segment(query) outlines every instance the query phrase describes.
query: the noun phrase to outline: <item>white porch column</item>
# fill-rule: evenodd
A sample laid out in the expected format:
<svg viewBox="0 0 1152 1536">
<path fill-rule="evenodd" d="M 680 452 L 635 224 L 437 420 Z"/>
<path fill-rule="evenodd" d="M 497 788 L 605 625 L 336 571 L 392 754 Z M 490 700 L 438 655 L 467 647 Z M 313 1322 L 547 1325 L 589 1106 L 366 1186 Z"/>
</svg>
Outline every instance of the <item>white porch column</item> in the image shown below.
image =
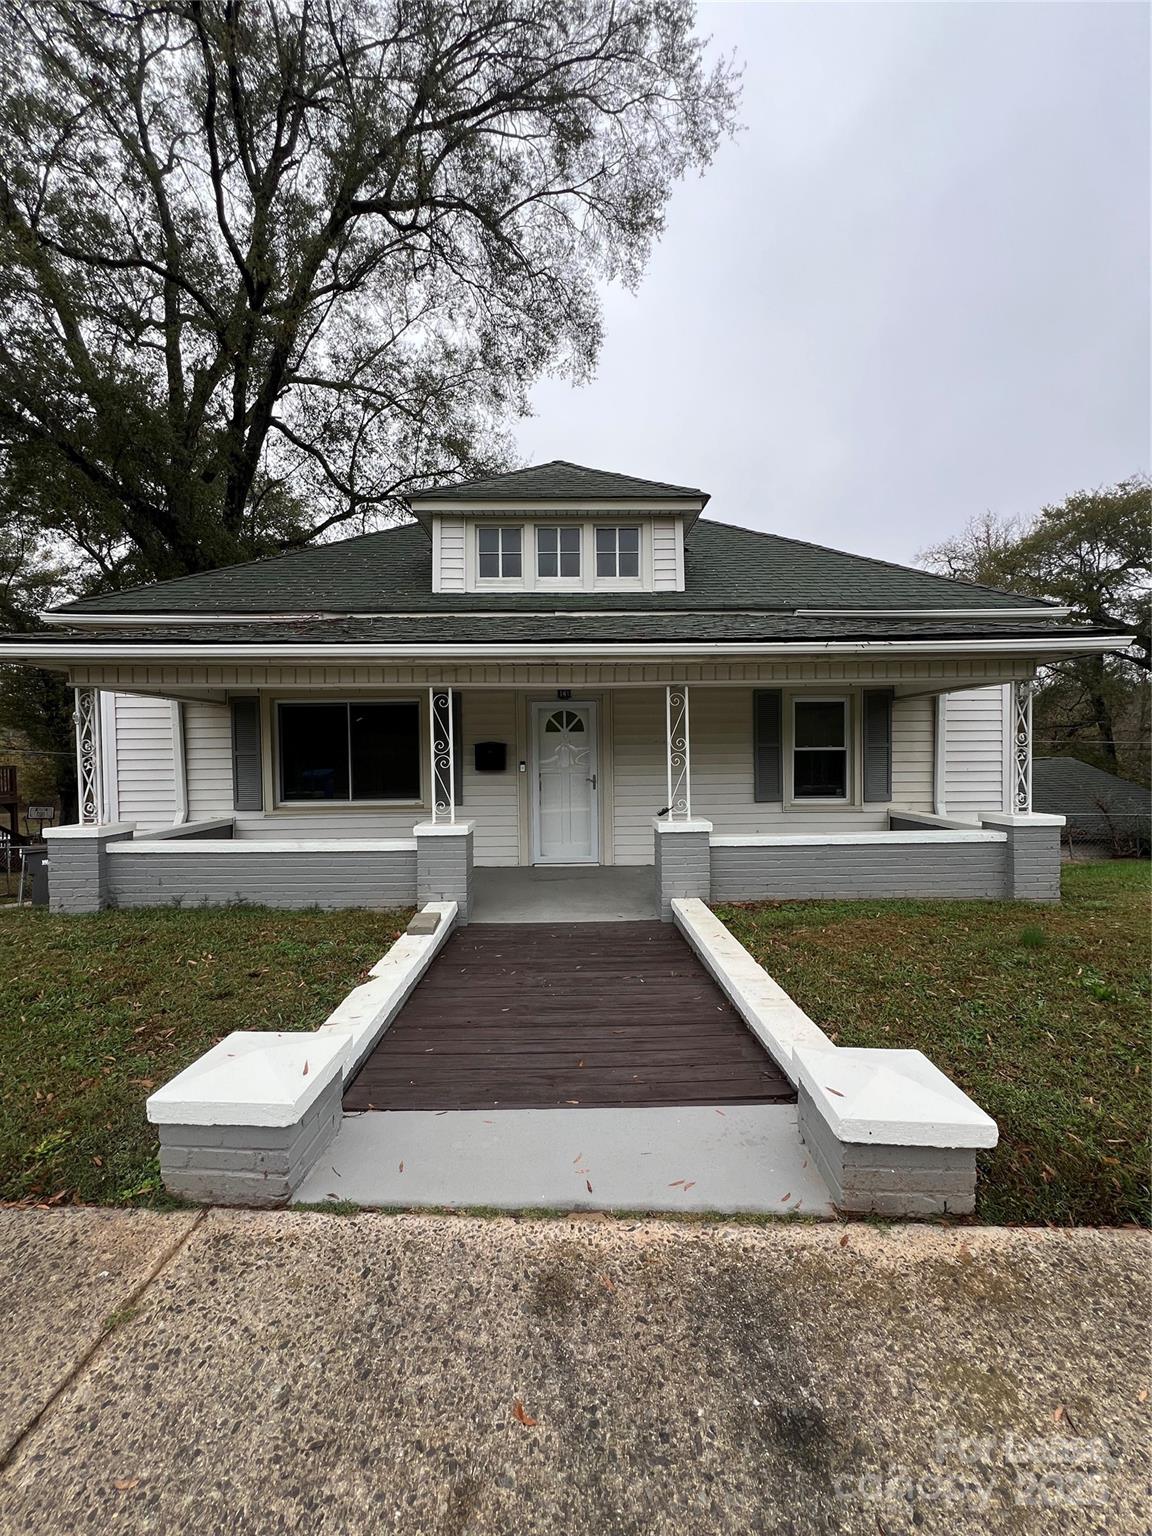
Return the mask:
<svg viewBox="0 0 1152 1536">
<path fill-rule="evenodd" d="M 667 806 L 667 816 L 670 821 L 692 820 L 691 797 L 690 722 L 688 686 L 683 685 L 669 685 L 666 689 Z"/>
<path fill-rule="evenodd" d="M 1033 684 L 1030 680 L 1012 683 L 1013 726 L 1013 771 L 1011 812 L 1028 815 L 1032 808 L 1032 708 Z"/>
<path fill-rule="evenodd" d="M 453 722 L 453 689 L 429 688 L 429 718 L 432 784 L 431 805 L 431 820 L 433 824 L 445 823 L 454 824 L 456 820 L 455 789 L 455 748 Z"/>
<path fill-rule="evenodd" d="M 79 823 L 85 825 L 99 825 L 107 820 L 107 807 L 104 779 L 100 721 L 100 690 L 78 686 L 74 691 L 74 718 L 76 737 L 78 804 Z"/>
</svg>

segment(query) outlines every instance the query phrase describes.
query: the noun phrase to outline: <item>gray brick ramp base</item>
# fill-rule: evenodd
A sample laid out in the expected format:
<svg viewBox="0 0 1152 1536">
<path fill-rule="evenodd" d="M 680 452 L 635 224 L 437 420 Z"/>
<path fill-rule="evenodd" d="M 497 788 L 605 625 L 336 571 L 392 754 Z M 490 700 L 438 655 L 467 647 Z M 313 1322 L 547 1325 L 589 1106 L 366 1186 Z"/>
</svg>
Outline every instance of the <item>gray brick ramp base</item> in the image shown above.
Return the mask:
<svg viewBox="0 0 1152 1536">
<path fill-rule="evenodd" d="M 287 1201 L 336 1132 L 341 1119 L 342 1077 L 338 1073 L 296 1124 L 286 1127 L 160 1125 L 160 1166 L 166 1188 L 179 1197 L 206 1203 L 252 1206 L 277 1206 Z"/>
<path fill-rule="evenodd" d="M 712 846 L 711 853 L 711 900 L 883 898 L 1002 899 L 1008 895 L 1005 842 L 941 843 L 938 847 L 930 843 Z"/>
<path fill-rule="evenodd" d="M 324 851 L 262 851 L 256 843 L 244 845 L 243 853 L 197 851 L 133 853 L 130 849 L 108 856 L 106 883 L 108 904 L 124 908 L 169 905 L 178 902 L 187 906 L 244 903 L 289 909 L 316 906 L 328 909 L 357 907 L 383 909 L 412 905 L 416 898 L 416 850 L 341 850 L 337 844 Z"/>
<path fill-rule="evenodd" d="M 798 1105 L 800 1134 L 832 1195 L 833 1204 L 844 1213 L 907 1216 L 945 1214 L 970 1214 L 975 1210 L 976 1158 L 975 1150 L 925 1147 L 903 1147 L 841 1142 L 820 1115 L 806 1089 L 801 1084 Z"/>
</svg>

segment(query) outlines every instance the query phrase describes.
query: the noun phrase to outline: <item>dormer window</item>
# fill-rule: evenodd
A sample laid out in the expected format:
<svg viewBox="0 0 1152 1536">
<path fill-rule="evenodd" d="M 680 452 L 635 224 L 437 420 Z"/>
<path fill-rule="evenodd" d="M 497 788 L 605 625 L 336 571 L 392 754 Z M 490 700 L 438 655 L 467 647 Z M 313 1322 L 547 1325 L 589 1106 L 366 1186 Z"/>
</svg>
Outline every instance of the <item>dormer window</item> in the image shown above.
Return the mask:
<svg viewBox="0 0 1152 1536">
<path fill-rule="evenodd" d="M 597 578 L 616 579 L 638 579 L 640 574 L 640 529 L 636 526 L 596 527 L 595 533 L 596 573 Z"/>
<path fill-rule="evenodd" d="M 581 546 L 583 534 L 581 527 L 577 525 L 568 527 L 537 526 L 536 531 L 537 577 L 544 580 L 558 579 L 579 580 L 581 575 Z"/>
<path fill-rule="evenodd" d="M 495 527 L 482 527 L 477 530 L 478 575 L 481 580 L 498 579 L 520 579 L 522 575 L 522 528 L 518 526 L 499 526 Z"/>
</svg>

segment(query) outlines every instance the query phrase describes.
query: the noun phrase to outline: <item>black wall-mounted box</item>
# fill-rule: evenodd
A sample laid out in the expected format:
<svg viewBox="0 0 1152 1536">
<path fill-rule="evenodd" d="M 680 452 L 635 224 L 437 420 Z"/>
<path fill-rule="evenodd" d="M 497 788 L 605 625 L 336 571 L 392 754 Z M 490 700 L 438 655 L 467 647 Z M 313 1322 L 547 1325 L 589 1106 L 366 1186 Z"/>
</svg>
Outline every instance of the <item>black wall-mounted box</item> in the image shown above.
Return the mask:
<svg viewBox="0 0 1152 1536">
<path fill-rule="evenodd" d="M 474 748 L 474 763 L 476 772 L 504 772 L 507 767 L 507 744 L 503 742 L 476 742 Z"/>
</svg>

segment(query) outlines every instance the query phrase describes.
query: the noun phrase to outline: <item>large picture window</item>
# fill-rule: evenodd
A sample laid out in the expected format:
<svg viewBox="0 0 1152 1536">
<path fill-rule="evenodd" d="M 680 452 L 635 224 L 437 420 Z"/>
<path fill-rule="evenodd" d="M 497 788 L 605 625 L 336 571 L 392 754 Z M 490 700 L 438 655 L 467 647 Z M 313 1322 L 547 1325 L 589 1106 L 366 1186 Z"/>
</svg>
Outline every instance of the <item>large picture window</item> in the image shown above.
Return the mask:
<svg viewBox="0 0 1152 1536">
<path fill-rule="evenodd" d="M 279 774 L 280 799 L 285 802 L 320 801 L 419 801 L 421 797 L 420 709 L 416 701 L 387 702 L 281 703 L 278 707 Z"/>
<path fill-rule="evenodd" d="M 792 790 L 794 799 L 847 800 L 849 793 L 848 701 L 844 699 L 795 699 L 793 706 Z"/>
<path fill-rule="evenodd" d="M 478 577 L 483 580 L 513 578 L 520 578 L 522 574 L 522 528 L 517 526 L 478 527 L 477 534 Z"/>
</svg>

